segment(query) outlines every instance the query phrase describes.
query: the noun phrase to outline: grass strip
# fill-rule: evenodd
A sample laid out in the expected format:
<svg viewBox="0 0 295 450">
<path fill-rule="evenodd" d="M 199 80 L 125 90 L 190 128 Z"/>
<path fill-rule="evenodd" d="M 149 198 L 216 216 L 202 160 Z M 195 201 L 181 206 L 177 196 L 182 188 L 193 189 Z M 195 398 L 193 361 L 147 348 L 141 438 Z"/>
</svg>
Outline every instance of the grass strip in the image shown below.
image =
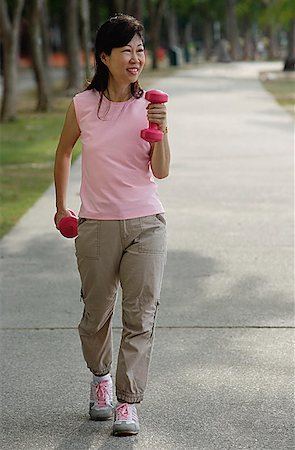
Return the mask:
<svg viewBox="0 0 295 450">
<path fill-rule="evenodd" d="M 282 107 L 295 118 L 295 73 L 279 72 L 265 72 L 260 74 L 260 78 L 265 89 L 271 93 L 274 97 L 278 103 Z"/>
</svg>

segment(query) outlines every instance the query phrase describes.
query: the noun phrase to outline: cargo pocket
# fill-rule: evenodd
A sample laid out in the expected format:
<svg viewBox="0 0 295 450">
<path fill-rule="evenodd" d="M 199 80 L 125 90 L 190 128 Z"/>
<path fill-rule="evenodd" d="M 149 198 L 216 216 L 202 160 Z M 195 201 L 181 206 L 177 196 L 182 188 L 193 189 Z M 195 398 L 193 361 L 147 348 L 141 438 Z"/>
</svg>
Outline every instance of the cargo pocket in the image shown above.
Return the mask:
<svg viewBox="0 0 295 450">
<path fill-rule="evenodd" d="M 140 218 L 141 232 L 139 239 L 139 253 L 156 254 L 164 254 L 166 251 L 166 227 L 165 218 L 161 214 L 157 214 Z"/>
<path fill-rule="evenodd" d="M 76 255 L 79 259 L 79 257 L 93 259 L 98 259 L 100 255 L 100 231 L 101 221 L 88 219 L 80 219 L 78 225 L 78 236 L 75 240 Z"/>
<path fill-rule="evenodd" d="M 160 213 L 158 214 L 156 214 L 155 217 L 162 223 L 166 226 L 166 220 L 164 215 Z"/>
</svg>

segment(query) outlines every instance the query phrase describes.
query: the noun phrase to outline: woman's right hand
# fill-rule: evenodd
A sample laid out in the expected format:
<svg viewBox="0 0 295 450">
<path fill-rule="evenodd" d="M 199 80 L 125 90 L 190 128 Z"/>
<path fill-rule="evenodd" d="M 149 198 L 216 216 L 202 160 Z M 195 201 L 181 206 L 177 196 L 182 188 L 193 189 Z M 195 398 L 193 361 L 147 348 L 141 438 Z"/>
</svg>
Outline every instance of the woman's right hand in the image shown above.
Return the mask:
<svg viewBox="0 0 295 450">
<path fill-rule="evenodd" d="M 54 221 L 57 229 L 59 230 L 59 224 L 62 219 L 67 216 L 71 216 L 70 212 L 66 209 L 62 210 L 57 210 L 57 211 L 54 217 Z"/>
</svg>

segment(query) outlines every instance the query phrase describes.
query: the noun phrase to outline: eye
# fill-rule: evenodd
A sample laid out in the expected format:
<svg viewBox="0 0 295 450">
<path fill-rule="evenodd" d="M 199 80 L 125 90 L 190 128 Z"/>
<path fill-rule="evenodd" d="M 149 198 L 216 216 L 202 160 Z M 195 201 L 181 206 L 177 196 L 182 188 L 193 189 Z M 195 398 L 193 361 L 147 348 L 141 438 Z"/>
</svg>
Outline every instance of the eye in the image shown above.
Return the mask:
<svg viewBox="0 0 295 450">
<path fill-rule="evenodd" d="M 139 49 L 138 52 L 142 52 L 140 53 L 144 52 L 144 49 Z"/>
</svg>

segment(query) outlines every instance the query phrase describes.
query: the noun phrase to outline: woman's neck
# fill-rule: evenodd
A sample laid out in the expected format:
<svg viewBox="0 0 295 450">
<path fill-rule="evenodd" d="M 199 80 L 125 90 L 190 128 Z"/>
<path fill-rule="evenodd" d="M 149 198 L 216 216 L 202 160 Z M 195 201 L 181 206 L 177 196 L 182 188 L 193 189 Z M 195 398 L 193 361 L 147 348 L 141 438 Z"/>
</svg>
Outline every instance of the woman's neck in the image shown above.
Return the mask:
<svg viewBox="0 0 295 450">
<path fill-rule="evenodd" d="M 132 94 L 131 95 L 130 85 L 127 87 L 116 87 L 111 85 L 110 84 L 104 92 L 104 94 L 110 101 L 117 102 L 122 102 L 126 101 L 130 99 Z"/>
</svg>

